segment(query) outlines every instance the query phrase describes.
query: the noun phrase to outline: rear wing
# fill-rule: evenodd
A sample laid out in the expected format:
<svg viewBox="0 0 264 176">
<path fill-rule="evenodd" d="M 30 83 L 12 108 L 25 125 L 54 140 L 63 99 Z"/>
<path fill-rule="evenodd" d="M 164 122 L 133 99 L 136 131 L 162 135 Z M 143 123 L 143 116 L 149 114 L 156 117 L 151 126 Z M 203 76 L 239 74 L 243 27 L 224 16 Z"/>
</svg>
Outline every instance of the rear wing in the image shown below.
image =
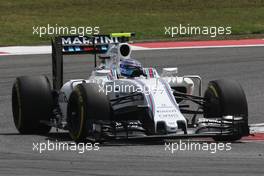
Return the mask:
<svg viewBox="0 0 264 176">
<path fill-rule="evenodd" d="M 131 37 L 135 36 L 135 34 L 133 33 L 111 33 L 113 34 L 105 35 L 82 36 L 58 36 L 53 38 L 52 41 L 52 65 L 53 85 L 53 89 L 58 90 L 62 87 L 63 83 L 63 55 L 85 54 L 94 54 L 94 63 L 96 68 L 96 54 L 102 54 L 108 52 L 109 44 L 128 43 Z"/>
</svg>

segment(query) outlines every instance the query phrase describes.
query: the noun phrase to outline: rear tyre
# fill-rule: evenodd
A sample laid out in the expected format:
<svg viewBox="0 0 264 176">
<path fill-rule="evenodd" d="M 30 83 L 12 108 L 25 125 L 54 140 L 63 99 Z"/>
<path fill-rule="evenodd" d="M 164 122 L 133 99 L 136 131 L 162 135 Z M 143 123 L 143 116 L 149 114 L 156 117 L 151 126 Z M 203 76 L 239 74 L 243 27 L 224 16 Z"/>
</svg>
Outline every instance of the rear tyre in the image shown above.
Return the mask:
<svg viewBox="0 0 264 176">
<path fill-rule="evenodd" d="M 49 121 L 52 115 L 52 111 L 53 101 L 51 87 L 47 77 L 43 76 L 29 77 L 27 76 L 17 77 L 13 85 L 12 94 L 12 104 L 13 118 L 16 129 L 22 134 L 45 134 L 50 131 L 51 127 L 45 124 L 41 123 L 41 121 Z"/>
<path fill-rule="evenodd" d="M 101 120 L 110 120 L 110 105 L 109 101 L 107 97 L 104 93 L 100 91 L 98 84 L 92 83 L 84 83 L 76 86 L 70 96 L 67 111 L 67 122 L 70 135 L 73 140 L 77 142 L 81 142 L 86 140 L 87 138 L 95 141 L 100 138 L 100 134 L 96 134 L 94 127 L 94 122 Z"/>
<path fill-rule="evenodd" d="M 230 141 L 239 140 L 243 136 L 249 135 L 248 118 L 248 109 L 246 97 L 244 92 L 241 86 L 236 82 L 231 81 L 227 80 L 216 80 L 210 82 L 204 96 L 206 101 L 204 108 L 204 118 L 213 118 L 227 116 L 242 117 L 242 124 L 241 121 L 234 126 L 236 127 L 234 135 L 226 136 L 218 136 L 213 139 L 220 141 Z"/>
</svg>

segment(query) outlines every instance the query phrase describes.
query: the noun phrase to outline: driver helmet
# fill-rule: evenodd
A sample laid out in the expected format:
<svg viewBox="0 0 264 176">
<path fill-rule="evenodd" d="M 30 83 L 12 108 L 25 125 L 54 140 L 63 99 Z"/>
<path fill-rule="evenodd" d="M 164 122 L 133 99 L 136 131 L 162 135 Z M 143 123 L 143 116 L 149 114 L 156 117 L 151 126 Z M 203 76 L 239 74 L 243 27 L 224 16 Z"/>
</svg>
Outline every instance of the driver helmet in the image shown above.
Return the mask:
<svg viewBox="0 0 264 176">
<path fill-rule="evenodd" d="M 129 77 L 138 77 L 143 73 L 143 69 L 141 63 L 138 61 L 134 59 L 125 59 L 121 61 L 120 62 L 120 73 L 122 76 Z"/>
</svg>

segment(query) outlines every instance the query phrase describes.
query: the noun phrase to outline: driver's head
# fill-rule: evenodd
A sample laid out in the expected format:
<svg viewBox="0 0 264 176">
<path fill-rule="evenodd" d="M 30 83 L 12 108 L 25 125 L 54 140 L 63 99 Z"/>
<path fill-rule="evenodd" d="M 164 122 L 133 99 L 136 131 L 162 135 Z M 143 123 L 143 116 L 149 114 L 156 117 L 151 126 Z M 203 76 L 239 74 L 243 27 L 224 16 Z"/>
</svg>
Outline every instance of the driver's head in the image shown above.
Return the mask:
<svg viewBox="0 0 264 176">
<path fill-rule="evenodd" d="M 129 77 L 136 77 L 140 76 L 143 72 L 143 69 L 141 63 L 136 60 L 132 59 L 125 59 L 120 62 L 120 72 L 122 76 Z"/>
</svg>

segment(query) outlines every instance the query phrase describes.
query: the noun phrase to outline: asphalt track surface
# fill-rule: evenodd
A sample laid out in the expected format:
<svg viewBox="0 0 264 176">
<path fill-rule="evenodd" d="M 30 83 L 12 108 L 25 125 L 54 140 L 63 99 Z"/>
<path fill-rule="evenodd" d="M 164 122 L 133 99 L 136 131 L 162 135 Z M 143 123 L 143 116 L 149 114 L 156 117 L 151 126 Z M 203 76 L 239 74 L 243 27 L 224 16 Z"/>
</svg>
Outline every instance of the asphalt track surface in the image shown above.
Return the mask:
<svg viewBox="0 0 264 176">
<path fill-rule="evenodd" d="M 43 151 L 43 153 L 32 149 L 33 143 L 53 141 L 63 141 L 70 142 L 68 135 L 64 133 L 57 134 L 53 132 L 47 136 L 27 135 L 19 135 L 16 130 L 12 122 L 11 101 L 11 88 L 15 77 L 23 75 L 36 75 L 45 74 L 51 77 L 51 59 L 50 55 L 25 55 L 21 56 L 0 56 L 0 115 L 1 119 L 0 124 L 0 175 L 105 175 L 178 175 L 182 176 L 187 175 L 240 175 L 264 175 L 264 142 L 253 141 L 249 142 L 244 141 L 231 144 L 232 149 L 229 151 L 218 151 L 214 154 L 209 151 L 176 151 L 173 153 L 165 149 L 164 143 L 111 143 L 100 145 L 100 151 L 86 151 L 82 155 L 75 151 Z M 225 78 L 232 79 L 239 81 L 243 87 L 247 96 L 249 107 L 249 119 L 250 123 L 264 123 L 264 77 L 264 47 L 249 47 L 247 48 L 233 48 L 199 49 L 174 50 L 138 51 L 132 55 L 139 60 L 146 66 L 156 67 L 160 71 L 162 67 L 177 66 L 179 69 L 179 75 L 188 74 L 199 74 L 203 79 L 205 88 L 209 80 Z M 65 80 L 72 78 L 87 78 L 93 67 L 92 57 L 88 58 L 85 56 L 67 56 L 65 59 Z"/>
</svg>

